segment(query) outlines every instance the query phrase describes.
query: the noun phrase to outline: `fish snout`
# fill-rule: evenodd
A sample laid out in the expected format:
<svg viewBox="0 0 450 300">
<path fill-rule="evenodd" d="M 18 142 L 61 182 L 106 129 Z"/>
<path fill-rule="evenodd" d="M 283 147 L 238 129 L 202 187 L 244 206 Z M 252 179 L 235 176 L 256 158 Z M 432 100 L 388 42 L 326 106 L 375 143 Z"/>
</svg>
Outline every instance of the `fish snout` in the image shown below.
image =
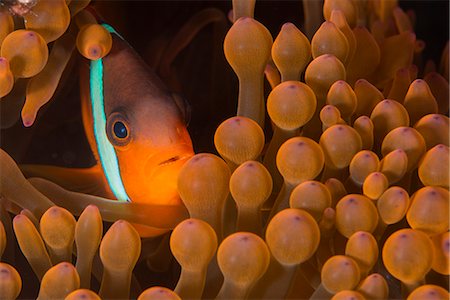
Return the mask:
<svg viewBox="0 0 450 300">
<path fill-rule="evenodd" d="M 187 160 L 194 155 L 192 148 L 187 145 L 160 151 L 150 157 L 143 165 L 144 171 L 143 181 L 142 183 L 145 187 L 146 193 L 145 198 L 153 204 L 172 205 L 179 205 L 181 202 L 178 192 L 177 183 L 179 173 L 182 167 Z"/>
<path fill-rule="evenodd" d="M 194 155 L 193 149 L 190 145 L 186 144 L 182 144 L 174 147 L 170 147 L 169 149 L 161 149 L 155 154 L 150 156 L 145 164 L 144 169 L 144 173 L 146 177 L 150 180 L 159 174 L 163 173 L 167 173 L 169 169 L 179 170 L 184 163 L 190 158 Z"/>
</svg>

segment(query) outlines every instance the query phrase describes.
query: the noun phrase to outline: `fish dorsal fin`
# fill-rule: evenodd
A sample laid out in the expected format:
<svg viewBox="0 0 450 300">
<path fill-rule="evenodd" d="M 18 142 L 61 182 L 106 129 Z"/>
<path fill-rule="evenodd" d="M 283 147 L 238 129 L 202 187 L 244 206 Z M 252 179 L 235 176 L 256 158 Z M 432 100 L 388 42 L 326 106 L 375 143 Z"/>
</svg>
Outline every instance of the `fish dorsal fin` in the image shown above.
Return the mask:
<svg viewBox="0 0 450 300">
<path fill-rule="evenodd" d="M 28 164 L 19 166 L 21 170 L 27 178 L 32 177 L 40 177 L 51 181 L 71 191 L 89 194 L 111 199 L 115 197 L 109 189 L 106 181 L 103 175 L 101 167 L 97 165 L 90 168 L 68 168 L 45 165 L 35 165 Z"/>
</svg>

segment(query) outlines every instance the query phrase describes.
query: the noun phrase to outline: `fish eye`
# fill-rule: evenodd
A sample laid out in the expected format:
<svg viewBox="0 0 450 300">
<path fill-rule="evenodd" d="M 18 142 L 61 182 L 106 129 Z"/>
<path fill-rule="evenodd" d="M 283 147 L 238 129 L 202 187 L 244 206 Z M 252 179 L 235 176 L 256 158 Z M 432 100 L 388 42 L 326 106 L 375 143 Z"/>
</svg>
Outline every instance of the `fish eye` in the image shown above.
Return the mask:
<svg viewBox="0 0 450 300">
<path fill-rule="evenodd" d="M 126 138 L 128 134 L 127 128 L 126 127 L 123 122 L 119 121 L 116 121 L 113 126 L 113 131 L 116 137 L 122 139 Z"/>
<path fill-rule="evenodd" d="M 130 143 L 131 139 L 132 132 L 130 131 L 130 127 L 129 122 L 124 113 L 120 112 L 113 112 L 109 117 L 108 115 L 106 126 L 106 130 L 107 136 L 112 145 L 116 147 L 124 147 Z"/>
</svg>

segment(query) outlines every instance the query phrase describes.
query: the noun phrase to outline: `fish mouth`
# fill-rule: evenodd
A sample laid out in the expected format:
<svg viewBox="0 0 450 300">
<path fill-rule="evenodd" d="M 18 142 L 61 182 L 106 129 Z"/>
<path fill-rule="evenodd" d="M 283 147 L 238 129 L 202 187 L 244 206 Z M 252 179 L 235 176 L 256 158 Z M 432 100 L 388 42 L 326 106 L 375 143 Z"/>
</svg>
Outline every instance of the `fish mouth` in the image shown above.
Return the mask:
<svg viewBox="0 0 450 300">
<path fill-rule="evenodd" d="M 153 149 L 152 153 L 147 154 L 146 158 L 142 158 L 135 164 L 133 169 L 129 168 L 124 184 L 127 190 L 129 196 L 133 202 L 163 205 L 181 205 L 182 202 L 177 189 L 178 174 L 184 165 L 194 154 L 192 146 L 188 144 L 179 144 L 169 147 L 162 147 L 158 149 Z M 138 161 L 138 155 L 135 156 L 136 160 Z"/>
<path fill-rule="evenodd" d="M 193 149 L 187 145 L 181 145 L 174 148 L 162 150 L 148 158 L 147 162 L 145 164 L 144 169 L 144 173 L 147 178 L 151 178 L 158 173 L 168 168 L 176 168 L 180 167 L 189 159 L 194 155 Z"/>
<path fill-rule="evenodd" d="M 188 159 L 194 155 L 191 154 L 189 155 L 176 155 L 159 163 L 158 166 L 166 166 L 177 162 L 178 161 L 182 160 L 183 161 Z"/>
<path fill-rule="evenodd" d="M 145 177 L 145 185 L 149 193 L 145 194 L 145 198 L 155 203 L 159 203 L 175 205 L 180 205 L 181 199 L 179 196 L 177 186 L 178 174 L 184 165 L 194 154 L 191 147 L 188 152 L 187 150 L 177 148 L 179 149 L 171 149 L 167 151 L 159 152 L 151 157 L 144 166 Z"/>
</svg>

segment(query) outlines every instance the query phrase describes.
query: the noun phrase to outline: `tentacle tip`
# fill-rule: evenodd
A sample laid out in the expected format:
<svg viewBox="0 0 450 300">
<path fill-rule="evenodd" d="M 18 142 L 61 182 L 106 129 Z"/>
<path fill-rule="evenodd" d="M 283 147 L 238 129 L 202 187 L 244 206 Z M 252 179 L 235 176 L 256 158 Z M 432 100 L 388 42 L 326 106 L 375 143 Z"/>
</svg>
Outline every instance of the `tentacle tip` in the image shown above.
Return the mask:
<svg viewBox="0 0 450 300">
<path fill-rule="evenodd" d="M 26 216 L 21 214 L 16 215 L 13 219 L 13 222 L 18 222 L 23 219 L 27 217 Z"/>
<path fill-rule="evenodd" d="M 23 125 L 28 128 L 29 126 L 30 128 L 33 124 L 34 122 L 35 121 L 27 118 L 23 118 Z"/>
<path fill-rule="evenodd" d="M 34 124 L 36 117 L 36 113 L 32 111 L 30 113 L 30 109 L 28 107 L 28 109 L 24 107 L 22 110 L 21 117 L 22 115 L 22 122 L 25 127 L 30 127 Z"/>
<path fill-rule="evenodd" d="M 96 60 L 101 58 L 105 55 L 104 54 L 100 46 L 96 45 L 94 45 L 90 47 L 87 52 L 89 56 L 89 59 L 94 60 Z"/>
<path fill-rule="evenodd" d="M 290 22 L 287 22 L 282 25 L 282 29 L 290 29 L 294 27 L 295 26 L 294 24 Z"/>
<path fill-rule="evenodd" d="M 98 207 L 97 206 L 93 204 L 90 204 L 84 208 L 90 210 L 94 210 L 98 211 Z"/>
</svg>

